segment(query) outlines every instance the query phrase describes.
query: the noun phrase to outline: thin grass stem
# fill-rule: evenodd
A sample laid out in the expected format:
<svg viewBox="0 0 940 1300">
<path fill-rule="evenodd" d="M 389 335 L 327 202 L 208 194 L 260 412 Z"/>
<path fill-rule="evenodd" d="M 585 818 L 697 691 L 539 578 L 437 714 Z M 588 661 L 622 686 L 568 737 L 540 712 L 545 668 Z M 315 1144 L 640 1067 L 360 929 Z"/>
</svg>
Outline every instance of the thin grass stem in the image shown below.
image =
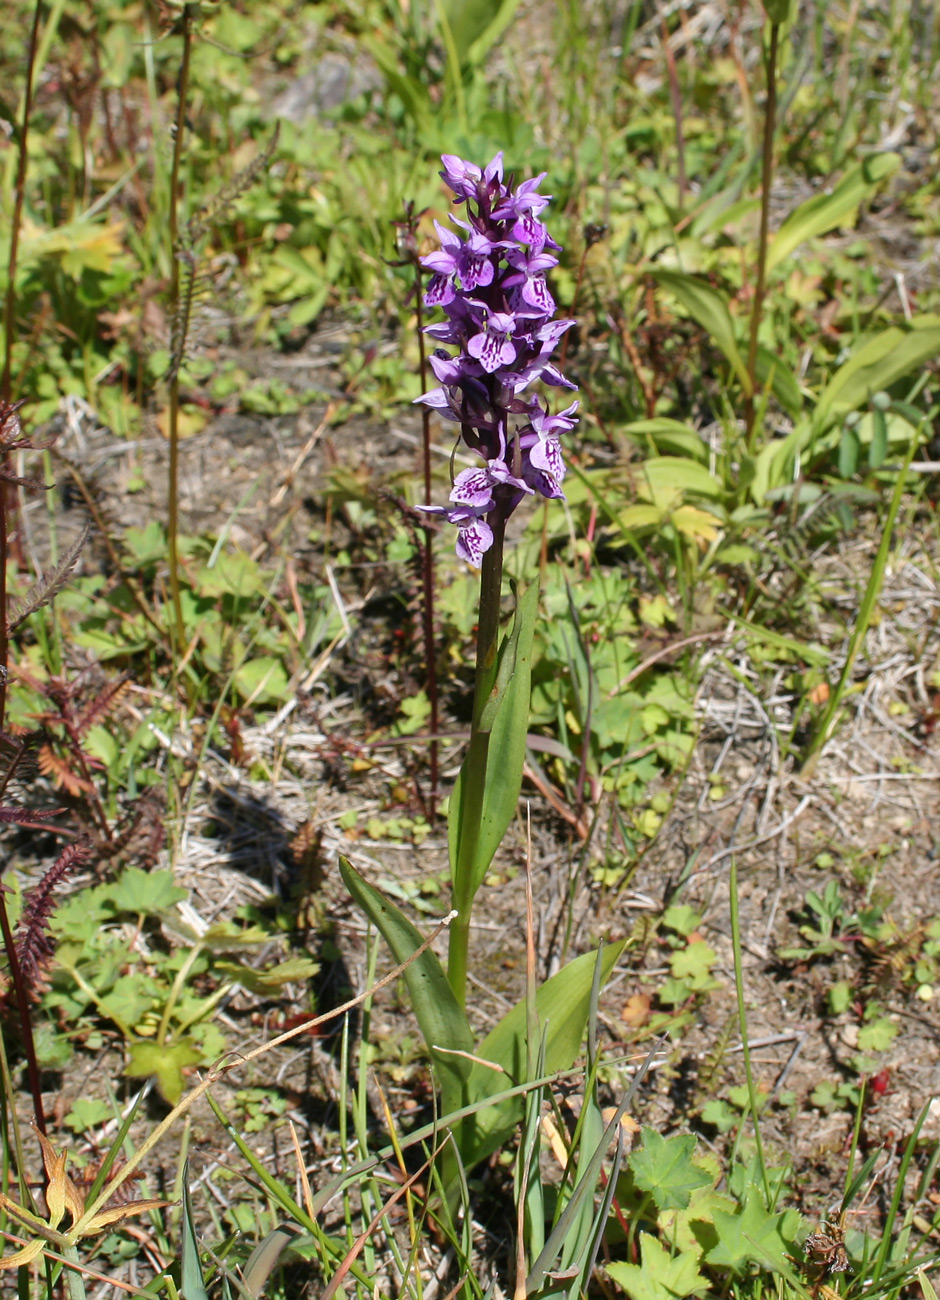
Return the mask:
<svg viewBox="0 0 940 1300">
<path fill-rule="evenodd" d="M 743 952 L 741 940 L 737 871 L 736 861 L 732 858 L 729 882 L 729 896 L 737 1008 L 749 1105 L 754 1127 L 755 1145 L 768 1209 L 772 1208 L 770 1184 L 762 1144 L 757 1096 L 751 1061 L 743 978 Z"/>
<path fill-rule="evenodd" d="M 844 664 L 836 688 L 831 693 L 824 713 L 810 740 L 801 770 L 801 776 L 805 781 L 814 772 L 819 755 L 835 730 L 842 704 L 857 657 L 868 631 L 873 613 L 882 588 L 895 525 L 901 502 L 909 468 L 920 442 L 920 431 L 912 439 L 897 478 L 881 538 L 849 644 Z"/>
</svg>

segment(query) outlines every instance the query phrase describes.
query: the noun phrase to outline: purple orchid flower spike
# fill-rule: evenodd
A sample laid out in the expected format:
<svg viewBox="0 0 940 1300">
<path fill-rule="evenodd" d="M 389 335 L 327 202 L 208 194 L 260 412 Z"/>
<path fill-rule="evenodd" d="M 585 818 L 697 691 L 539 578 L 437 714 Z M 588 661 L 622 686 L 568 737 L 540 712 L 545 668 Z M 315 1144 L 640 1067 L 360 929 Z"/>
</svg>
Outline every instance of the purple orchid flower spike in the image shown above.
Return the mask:
<svg viewBox="0 0 940 1300">
<path fill-rule="evenodd" d="M 504 182 L 503 157 L 500 152 L 483 168 L 453 155 L 443 155 L 441 176 L 455 194 L 455 204 L 466 204 L 466 219 L 450 218 L 463 235 L 434 222 L 441 247 L 421 260 L 433 274 L 425 294 L 425 305 L 443 309 L 446 319 L 425 329 L 432 338 L 457 349 L 455 356 L 438 348 L 429 360 L 439 386 L 417 399 L 460 427 L 463 441 L 484 463 L 462 471 L 455 478 L 448 507 L 419 507 L 456 525 L 458 556 L 477 568 L 510 514 L 526 495 L 563 500 L 564 460 L 559 439 L 576 425 L 577 401 L 553 416 L 539 398 L 520 396 L 536 382 L 574 390 L 552 359 L 561 337 L 575 321 L 553 319 L 556 307 L 545 276 L 558 263 L 554 253 L 561 250 L 539 218 L 551 198 L 538 192 L 545 173 L 515 186 Z"/>
</svg>

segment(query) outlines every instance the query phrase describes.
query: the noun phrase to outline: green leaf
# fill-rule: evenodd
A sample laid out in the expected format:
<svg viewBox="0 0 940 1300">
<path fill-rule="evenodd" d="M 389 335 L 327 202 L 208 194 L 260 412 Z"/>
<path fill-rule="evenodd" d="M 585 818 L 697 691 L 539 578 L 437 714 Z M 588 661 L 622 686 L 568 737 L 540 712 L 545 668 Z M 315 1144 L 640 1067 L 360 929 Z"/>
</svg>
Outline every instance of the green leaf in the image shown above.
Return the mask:
<svg viewBox="0 0 940 1300">
<path fill-rule="evenodd" d="M 685 937 L 690 936 L 699 926 L 702 922 L 702 914 L 687 904 L 675 904 L 668 907 L 663 914 L 662 921 L 663 926 Z"/>
<path fill-rule="evenodd" d="M 768 248 L 767 267 L 768 273 L 805 241 L 848 223 L 860 203 L 871 194 L 882 181 L 894 173 L 900 165 L 901 157 L 893 152 L 870 156 L 849 170 L 831 193 L 818 195 L 806 201 L 789 216 L 774 236 Z"/>
<path fill-rule="evenodd" d="M 854 476 L 859 463 L 860 443 L 856 430 L 846 426 L 842 432 L 839 444 L 838 461 L 838 469 L 840 478 L 847 480 Z"/>
<path fill-rule="evenodd" d="M 713 1184 L 713 1179 L 694 1164 L 695 1140 L 691 1135 L 676 1135 L 665 1139 L 649 1126 L 642 1129 L 642 1146 L 630 1156 L 629 1167 L 637 1187 L 649 1193 L 660 1210 L 685 1209 L 695 1189 Z"/>
<path fill-rule="evenodd" d="M 128 867 L 113 885 L 106 887 L 104 896 L 109 898 L 118 911 L 151 915 L 155 915 L 168 910 L 187 897 L 188 891 L 175 885 L 173 872 L 169 870 L 145 871 L 135 867 Z"/>
<path fill-rule="evenodd" d="M 705 1123 L 711 1124 L 717 1128 L 720 1133 L 727 1133 L 734 1129 L 740 1122 L 740 1114 L 734 1111 L 723 1099 L 713 1098 L 702 1107 L 701 1118 Z"/>
<path fill-rule="evenodd" d="M 183 1166 L 182 1189 L 181 1262 L 180 1295 L 187 1300 L 209 1300 L 203 1277 L 189 1188 L 188 1161 Z"/>
<path fill-rule="evenodd" d="M 71 1109 L 64 1119 L 65 1125 L 75 1133 L 81 1133 L 94 1128 L 113 1118 L 114 1113 L 112 1107 L 100 1099 L 88 1097 L 79 1097 L 74 1102 Z"/>
<path fill-rule="evenodd" d="M 869 467 L 873 470 L 878 469 L 884 462 L 887 456 L 888 446 L 888 427 L 885 412 L 879 409 L 872 411 L 873 432 L 869 450 Z"/>
<path fill-rule="evenodd" d="M 278 993 L 287 983 L 307 981 L 319 972 L 321 964 L 310 959 L 297 956 L 267 969 L 258 970 L 236 962 L 222 961 L 215 963 L 215 970 L 227 979 L 238 983 L 256 995 L 263 997 L 269 997 Z"/>
<path fill-rule="evenodd" d="M 237 597 L 248 598 L 258 594 L 264 587 L 264 577 L 258 563 L 244 551 L 220 552 L 214 565 L 200 569 L 193 585 L 197 593 L 202 596 L 232 595 Z"/>
<path fill-rule="evenodd" d="M 161 1094 L 170 1105 L 176 1105 L 182 1094 L 184 1086 L 184 1070 L 199 1063 L 202 1059 L 202 1053 L 186 1040 L 175 1044 L 160 1044 L 155 1041 L 133 1041 L 128 1047 L 129 1061 L 123 1072 L 125 1076 L 133 1078 L 154 1077 Z"/>
<path fill-rule="evenodd" d="M 429 949 L 407 967 L 404 976 L 418 1022 L 441 1082 L 442 1110 L 445 1115 L 465 1104 L 465 1086 L 471 1066 L 465 1057 L 451 1054 L 456 1052 L 473 1053 L 473 1037 L 466 1015 L 459 1005 L 436 955 Z M 397 964 L 406 961 L 423 942 L 423 936 L 388 899 L 366 881 L 345 858 L 340 857 L 340 871 L 345 885 L 354 900 L 383 936 Z M 505 1086 L 501 1076 L 494 1075 L 498 1087 Z"/>
<path fill-rule="evenodd" d="M 671 1257 L 668 1251 L 649 1233 L 640 1233 L 641 1265 L 619 1262 L 609 1263 L 606 1270 L 612 1279 L 634 1300 L 672 1300 L 676 1298 L 705 1293 L 708 1289 L 708 1282 L 698 1271 L 699 1256 L 690 1250 Z"/>
<path fill-rule="evenodd" d="M 470 67 L 477 67 L 511 22 L 520 0 L 439 0 L 439 9 L 445 16 L 456 47 L 461 53 L 466 52 L 465 61 Z"/>
<path fill-rule="evenodd" d="M 694 460 L 677 457 L 652 457 L 643 462 L 642 466 L 653 500 L 658 504 L 668 504 L 674 501 L 680 493 L 689 493 L 710 498 L 720 497 L 723 490 L 720 480 L 710 473 L 706 466 Z"/>
<path fill-rule="evenodd" d="M 830 661 L 830 652 L 824 648 L 792 638 L 738 616 L 728 611 L 723 611 L 724 615 L 738 626 L 748 631 L 757 640 L 766 644 L 776 650 L 790 653 L 798 660 L 813 666 L 826 666 Z"/>
<path fill-rule="evenodd" d="M 674 978 L 688 982 L 690 988 L 695 990 L 714 987 L 715 983 L 710 976 L 711 968 L 717 958 L 717 952 L 702 939 L 689 943 L 687 947 L 673 954 L 670 961 L 671 973 Z"/>
<path fill-rule="evenodd" d="M 649 273 L 673 294 L 693 319 L 708 333 L 727 359 L 747 396 L 751 396 L 753 390 L 745 361 L 738 348 L 733 319 L 724 296 L 704 281 L 682 272 L 652 267 Z"/>
<path fill-rule="evenodd" d="M 657 452 L 692 458 L 706 464 L 709 459 L 709 446 L 699 431 L 676 420 L 664 417 L 629 422 L 622 427 L 622 432 L 637 442 L 651 442 Z"/>
<path fill-rule="evenodd" d="M 154 1004 L 157 988 L 154 980 L 141 970 L 120 976 L 109 991 L 100 999 L 99 1010 L 120 1024 L 131 1026 L 137 1025 Z"/>
<path fill-rule="evenodd" d="M 513 627 L 501 646 L 495 688 L 481 716 L 480 731 L 490 733 L 487 745 L 471 745 L 452 792 L 448 818 L 448 834 L 452 879 L 459 898 L 473 900 L 516 811 L 521 787 L 530 704 L 532 648 L 540 588 L 537 582 L 530 585 L 517 604 Z M 483 783 L 483 804 L 478 830 L 474 824 L 474 800 L 468 795 L 469 783 Z"/>
<path fill-rule="evenodd" d="M 580 1051 L 590 1009 L 592 987 L 598 956 L 595 951 L 578 957 L 541 986 L 536 993 L 536 1005 L 539 1022 L 545 1029 L 545 1073 L 550 1074 L 570 1068 Z M 522 1000 L 500 1021 L 474 1051 L 480 1061 L 472 1066 L 467 1086 L 469 1102 L 476 1102 L 504 1089 L 508 1082 L 521 1082 L 526 1076 L 526 1005 Z M 484 1158 L 510 1138 L 523 1113 L 523 1101 L 513 1098 L 481 1112 L 467 1122 L 461 1135 L 461 1153 L 468 1168 Z M 626 944 L 619 942 L 603 946 L 600 957 L 600 981 L 603 986 Z M 495 1070 L 481 1063 L 489 1062 L 501 1068 Z"/>
<path fill-rule="evenodd" d="M 785 1272 L 787 1268 L 786 1259 L 800 1225 L 800 1214 L 794 1210 L 773 1214 L 766 1210 L 761 1192 L 753 1183 L 749 1183 L 745 1191 L 743 1207 L 739 1213 L 731 1214 L 716 1208 L 712 1219 L 715 1239 L 707 1255 L 708 1264 L 718 1267 L 726 1267 L 737 1273 L 744 1271 L 746 1265 L 752 1262 L 778 1272 Z"/>
<path fill-rule="evenodd" d="M 902 325 L 893 326 L 868 339 L 837 371 L 820 396 L 814 418 L 815 427 L 820 430 L 829 422 L 867 403 L 876 392 L 887 389 L 900 378 L 922 366 L 940 353 L 940 315 L 921 315 Z"/>
<path fill-rule="evenodd" d="M 287 698 L 289 683 L 289 676 L 282 662 L 273 656 L 266 655 L 247 660 L 241 664 L 234 675 L 234 686 L 243 698 L 253 703 L 278 702 Z"/>
<path fill-rule="evenodd" d="M 861 1027 L 858 1034 L 858 1046 L 861 1051 L 871 1051 L 878 1052 L 886 1050 L 894 1040 L 899 1031 L 899 1026 L 887 1017 L 883 1016 Z"/>
</svg>

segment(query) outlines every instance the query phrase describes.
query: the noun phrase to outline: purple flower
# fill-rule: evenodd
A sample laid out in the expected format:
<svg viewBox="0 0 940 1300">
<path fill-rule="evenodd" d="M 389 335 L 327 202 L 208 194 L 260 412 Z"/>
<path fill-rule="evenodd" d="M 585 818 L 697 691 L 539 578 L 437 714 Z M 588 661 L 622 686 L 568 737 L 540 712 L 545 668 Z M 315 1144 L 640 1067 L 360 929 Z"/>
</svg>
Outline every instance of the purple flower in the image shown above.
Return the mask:
<svg viewBox="0 0 940 1300">
<path fill-rule="evenodd" d="M 492 373 L 498 369 L 508 367 L 516 359 L 517 351 L 511 339 L 516 325 L 515 317 L 510 313 L 492 313 L 486 320 L 482 331 L 472 336 L 467 343 L 467 351 L 471 357 L 478 360 L 488 373 Z"/>
<path fill-rule="evenodd" d="M 430 337 L 457 350 L 453 355 L 438 347 L 429 360 L 439 386 L 417 399 L 460 427 L 463 443 L 481 457 L 482 465 L 462 471 L 455 477 L 448 507 L 421 507 L 457 526 L 457 555 L 478 567 L 496 534 L 524 496 L 536 494 L 561 500 L 565 466 L 559 438 L 575 426 L 578 402 L 553 415 L 540 398 L 525 393 L 535 382 L 574 390 L 552 359 L 561 337 L 575 322 L 553 319 L 556 306 L 545 277 L 557 264 L 558 245 L 539 218 L 551 198 L 538 192 L 544 173 L 515 186 L 505 182 L 501 152 L 483 169 L 454 155 L 444 155 L 441 175 L 456 196 L 455 204 L 467 203 L 466 220 L 450 217 L 458 233 L 435 222 L 440 248 L 420 260 L 432 273 L 425 295 L 426 305 L 443 309 L 445 320 L 425 328 Z"/>
<path fill-rule="evenodd" d="M 495 181 L 498 188 L 502 190 L 503 166 L 503 152 L 499 152 L 481 173 L 479 166 L 462 160 L 454 155 L 442 155 L 443 170 L 440 174 L 457 196 L 457 201 L 466 200 L 480 200 L 481 194 L 486 194 Z"/>
</svg>

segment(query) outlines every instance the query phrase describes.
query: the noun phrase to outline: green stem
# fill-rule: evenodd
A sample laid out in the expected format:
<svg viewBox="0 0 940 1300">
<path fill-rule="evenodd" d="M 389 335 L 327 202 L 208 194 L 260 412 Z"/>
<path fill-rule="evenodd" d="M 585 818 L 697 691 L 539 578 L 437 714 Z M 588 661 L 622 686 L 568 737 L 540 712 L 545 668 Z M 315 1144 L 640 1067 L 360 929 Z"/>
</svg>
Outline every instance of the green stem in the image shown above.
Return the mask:
<svg viewBox="0 0 940 1300">
<path fill-rule="evenodd" d="M 743 953 L 741 939 L 736 861 L 732 857 L 729 886 L 730 910 L 737 1008 L 742 1047 L 742 1054 L 754 1131 L 757 1160 L 762 1177 L 767 1208 L 772 1209 L 770 1198 L 770 1187 L 761 1138 L 758 1102 L 751 1061 L 743 980 Z"/>
<path fill-rule="evenodd" d="M 757 276 L 752 307 L 747 368 L 751 383 L 752 392 L 746 400 L 746 415 L 748 450 L 752 449 L 755 420 L 754 395 L 757 388 L 756 370 L 758 335 L 765 291 L 767 254 L 769 238 L 769 215 L 773 170 L 774 141 L 776 126 L 776 96 L 777 60 L 780 24 L 771 23 L 770 40 L 766 61 L 767 100 L 764 121 L 760 225 Z"/>
<path fill-rule="evenodd" d="M 484 556 L 481 573 L 474 704 L 470 743 L 463 769 L 466 779 L 458 856 L 453 869 L 453 906 L 459 911 L 449 930 L 448 957 L 448 980 L 461 1007 L 466 1006 L 466 993 L 470 923 L 473 900 L 473 871 L 484 806 L 486 769 L 490 733 L 481 729 L 481 717 L 496 678 L 502 583 L 503 551 L 505 520 L 498 516 L 489 520 L 494 532 L 493 544 Z"/>
<path fill-rule="evenodd" d="M 63 1246 L 61 1250 L 64 1257 L 76 1267 L 67 1267 L 64 1271 L 69 1300 L 85 1300 L 86 1292 L 77 1249 L 73 1246 Z"/>
</svg>

